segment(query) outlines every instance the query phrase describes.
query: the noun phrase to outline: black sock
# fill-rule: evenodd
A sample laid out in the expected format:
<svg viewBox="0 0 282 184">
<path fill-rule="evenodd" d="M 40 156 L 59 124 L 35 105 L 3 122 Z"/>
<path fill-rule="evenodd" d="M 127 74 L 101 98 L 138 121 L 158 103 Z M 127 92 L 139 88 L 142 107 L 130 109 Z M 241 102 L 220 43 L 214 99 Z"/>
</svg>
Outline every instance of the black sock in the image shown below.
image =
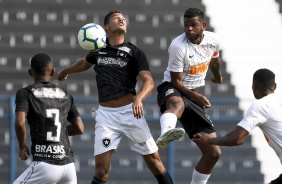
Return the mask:
<svg viewBox="0 0 282 184">
<path fill-rule="evenodd" d="M 173 184 L 172 178 L 171 177 L 169 173 L 165 170 L 161 175 L 155 176 L 159 184 Z"/>
<path fill-rule="evenodd" d="M 93 180 L 92 180 L 91 184 L 106 184 L 106 181 L 102 181 L 98 179 L 94 176 Z"/>
</svg>

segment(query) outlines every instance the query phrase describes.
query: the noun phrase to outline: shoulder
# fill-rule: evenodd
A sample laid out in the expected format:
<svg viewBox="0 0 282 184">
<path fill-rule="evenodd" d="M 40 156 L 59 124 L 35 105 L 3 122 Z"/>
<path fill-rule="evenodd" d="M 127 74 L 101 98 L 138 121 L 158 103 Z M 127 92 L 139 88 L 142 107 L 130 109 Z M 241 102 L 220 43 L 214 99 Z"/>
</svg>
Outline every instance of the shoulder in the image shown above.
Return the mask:
<svg viewBox="0 0 282 184">
<path fill-rule="evenodd" d="M 31 89 L 33 85 L 29 85 L 29 86 L 24 87 L 17 90 L 16 94 L 28 94 Z"/>
<path fill-rule="evenodd" d="M 186 33 L 182 33 L 182 34 L 177 36 L 177 37 L 173 39 L 170 45 L 170 48 L 177 48 L 179 49 L 187 47 L 185 46 L 190 42 L 187 42 L 187 38 L 185 34 Z"/>
<path fill-rule="evenodd" d="M 209 39 L 212 40 L 216 41 L 217 42 L 221 41 L 220 40 L 220 38 L 218 34 L 210 31 L 204 31 L 204 36 Z"/>
</svg>

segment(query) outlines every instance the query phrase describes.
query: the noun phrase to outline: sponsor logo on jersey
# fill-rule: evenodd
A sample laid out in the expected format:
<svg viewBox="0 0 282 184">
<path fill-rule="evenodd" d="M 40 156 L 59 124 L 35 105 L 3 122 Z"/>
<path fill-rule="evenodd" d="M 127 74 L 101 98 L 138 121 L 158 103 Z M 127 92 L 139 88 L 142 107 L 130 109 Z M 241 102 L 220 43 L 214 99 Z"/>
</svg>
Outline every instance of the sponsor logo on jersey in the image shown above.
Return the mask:
<svg viewBox="0 0 282 184">
<path fill-rule="evenodd" d="M 174 93 L 174 89 L 168 89 L 165 94 L 165 96 L 169 95 L 173 93 Z"/>
<path fill-rule="evenodd" d="M 111 141 L 112 140 L 108 138 L 104 138 L 102 141 L 103 146 L 106 148 L 110 145 Z"/>
<path fill-rule="evenodd" d="M 107 54 L 107 52 L 103 52 L 99 51 L 98 54 L 105 54 L 103 55 Z"/>
<path fill-rule="evenodd" d="M 112 65 L 120 65 L 118 66 L 123 67 L 127 65 L 127 63 L 123 61 L 119 58 L 118 59 L 107 57 L 101 57 L 103 58 L 99 58 L 97 62 L 97 64 Z"/>
<path fill-rule="evenodd" d="M 66 94 L 62 89 L 58 88 L 48 88 L 42 87 L 44 88 L 33 88 L 31 89 L 34 96 L 38 98 L 67 98 Z"/>
<path fill-rule="evenodd" d="M 35 152 L 38 153 L 45 153 L 60 154 L 64 154 L 66 153 L 64 147 L 64 145 L 36 145 L 35 148 Z"/>
<path fill-rule="evenodd" d="M 198 65 L 190 66 L 189 72 L 187 73 L 192 74 L 201 74 L 207 71 L 209 66 L 209 63 L 211 62 L 205 62 L 207 63 L 203 63 Z"/>
</svg>

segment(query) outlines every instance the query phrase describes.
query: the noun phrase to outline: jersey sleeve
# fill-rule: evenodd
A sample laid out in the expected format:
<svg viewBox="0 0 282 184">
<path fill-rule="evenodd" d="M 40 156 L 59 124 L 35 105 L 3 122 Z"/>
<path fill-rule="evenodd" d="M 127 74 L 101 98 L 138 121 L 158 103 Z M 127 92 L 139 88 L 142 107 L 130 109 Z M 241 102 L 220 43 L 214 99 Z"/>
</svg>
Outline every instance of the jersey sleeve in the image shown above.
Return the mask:
<svg viewBox="0 0 282 184">
<path fill-rule="evenodd" d="M 95 56 L 95 52 L 89 52 L 86 57 L 86 59 L 85 57 L 86 61 L 92 64 L 97 64 L 97 62 L 95 58 L 96 54 Z"/>
<path fill-rule="evenodd" d="M 69 109 L 67 120 L 69 121 L 80 116 L 79 112 L 78 111 L 74 102 L 74 100 L 72 96 L 73 95 L 69 95 L 70 103 L 70 111 Z"/>
<path fill-rule="evenodd" d="M 23 88 L 19 90 L 18 90 L 16 94 L 15 102 L 16 106 L 15 108 L 15 112 L 22 111 L 27 113 L 29 109 L 29 105 L 28 98 L 29 100 L 28 95 L 29 97 L 28 91 Z"/>
<path fill-rule="evenodd" d="M 221 49 L 221 45 L 219 36 L 215 34 L 214 33 L 215 43 L 215 50 L 213 54 L 212 58 L 218 58 L 219 57 L 219 53 Z"/>
<path fill-rule="evenodd" d="M 268 107 L 264 107 L 259 101 L 255 101 L 257 102 L 253 102 L 253 103 L 247 111 L 246 115 L 238 124 L 238 126 L 240 126 L 249 132 L 251 132 L 254 128 L 263 123 L 266 122 L 266 121 L 268 117 L 268 111 L 266 108 Z"/>
<path fill-rule="evenodd" d="M 169 48 L 168 51 L 169 57 L 168 66 L 168 70 L 174 72 L 183 72 L 184 65 L 185 49 L 180 47 L 180 46 L 173 43 L 172 43 Z"/>
<path fill-rule="evenodd" d="M 145 70 L 146 71 L 150 71 L 150 70 L 147 58 L 144 52 L 141 50 L 137 48 L 136 47 L 135 53 L 136 54 L 134 54 L 138 63 L 138 72 Z"/>
</svg>

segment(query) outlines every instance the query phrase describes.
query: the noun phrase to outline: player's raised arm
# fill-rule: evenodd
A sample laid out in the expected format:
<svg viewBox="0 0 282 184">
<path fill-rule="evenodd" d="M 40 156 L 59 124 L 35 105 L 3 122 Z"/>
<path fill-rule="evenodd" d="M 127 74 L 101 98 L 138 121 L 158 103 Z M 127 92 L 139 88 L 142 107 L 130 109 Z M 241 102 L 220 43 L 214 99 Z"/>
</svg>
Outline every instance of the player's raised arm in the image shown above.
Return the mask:
<svg viewBox="0 0 282 184">
<path fill-rule="evenodd" d="M 57 77 L 57 78 L 59 81 L 63 81 L 67 79 L 68 75 L 68 74 L 82 72 L 89 69 L 92 65 L 91 63 L 87 62 L 85 58 L 82 58 L 78 60 L 73 64 L 65 68 L 58 72 Z"/>
</svg>

